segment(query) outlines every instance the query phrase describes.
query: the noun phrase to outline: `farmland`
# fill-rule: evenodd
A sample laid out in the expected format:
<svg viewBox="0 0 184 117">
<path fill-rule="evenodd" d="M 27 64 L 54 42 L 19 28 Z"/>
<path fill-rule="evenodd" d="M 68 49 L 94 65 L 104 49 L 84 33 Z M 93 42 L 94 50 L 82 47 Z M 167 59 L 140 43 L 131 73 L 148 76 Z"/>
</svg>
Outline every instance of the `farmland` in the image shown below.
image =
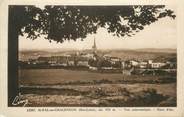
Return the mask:
<svg viewBox="0 0 184 117">
<path fill-rule="evenodd" d="M 63 84 L 67 84 L 71 83 L 75 84 L 75 83 L 79 82 L 79 84 L 84 83 L 84 84 L 91 83 L 96 83 L 101 81 L 103 84 L 104 82 L 111 83 L 127 83 L 129 80 L 129 83 L 144 83 L 144 82 L 148 83 L 152 83 L 152 81 L 160 81 L 164 82 L 165 81 L 169 82 L 168 79 L 171 80 L 175 80 L 175 77 L 173 76 L 148 76 L 150 75 L 145 76 L 133 75 L 129 76 L 127 75 L 123 75 L 120 73 L 99 73 L 87 71 L 77 71 L 61 69 L 26 69 L 22 70 L 19 70 L 20 82 L 20 84 L 42 85 L 48 85 Z"/>
<path fill-rule="evenodd" d="M 28 99 L 30 103 L 26 106 L 176 106 L 176 76 L 153 76 L 129 75 L 131 76 L 114 73 L 98 73 L 86 71 L 81 71 L 58 69 L 20 69 L 19 72 L 20 89 L 24 95 L 24 98 Z"/>
</svg>

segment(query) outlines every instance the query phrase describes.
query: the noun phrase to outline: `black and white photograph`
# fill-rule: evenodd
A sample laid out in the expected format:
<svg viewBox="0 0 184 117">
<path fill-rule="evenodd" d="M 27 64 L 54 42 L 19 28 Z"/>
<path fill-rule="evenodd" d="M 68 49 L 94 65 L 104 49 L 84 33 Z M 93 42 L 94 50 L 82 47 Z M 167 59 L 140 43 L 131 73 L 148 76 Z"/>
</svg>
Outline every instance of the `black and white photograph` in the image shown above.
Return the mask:
<svg viewBox="0 0 184 117">
<path fill-rule="evenodd" d="M 166 5 L 9 5 L 8 8 L 8 106 L 11 107 L 177 107 L 177 19 L 176 6 Z"/>
</svg>

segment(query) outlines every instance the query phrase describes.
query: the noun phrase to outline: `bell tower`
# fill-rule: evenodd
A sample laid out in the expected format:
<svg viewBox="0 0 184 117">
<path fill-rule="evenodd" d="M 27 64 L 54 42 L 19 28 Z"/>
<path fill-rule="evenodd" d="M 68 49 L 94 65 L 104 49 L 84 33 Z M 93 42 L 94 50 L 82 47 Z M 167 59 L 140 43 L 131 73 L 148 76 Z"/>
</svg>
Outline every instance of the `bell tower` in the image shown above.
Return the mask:
<svg viewBox="0 0 184 117">
<path fill-rule="evenodd" d="M 94 38 L 94 43 L 92 47 L 93 52 L 96 53 L 97 51 L 97 49 L 95 37 Z"/>
</svg>

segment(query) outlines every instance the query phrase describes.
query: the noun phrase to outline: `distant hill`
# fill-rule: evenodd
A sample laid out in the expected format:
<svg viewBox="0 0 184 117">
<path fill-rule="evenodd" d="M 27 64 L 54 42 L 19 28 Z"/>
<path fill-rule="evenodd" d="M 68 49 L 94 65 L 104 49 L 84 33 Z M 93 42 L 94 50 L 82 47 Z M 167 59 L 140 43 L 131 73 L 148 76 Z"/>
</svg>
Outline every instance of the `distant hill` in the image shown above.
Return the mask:
<svg viewBox="0 0 184 117">
<path fill-rule="evenodd" d="M 149 52 L 155 52 L 168 53 L 176 53 L 177 51 L 177 49 L 166 48 L 164 49 L 150 48 L 146 48 L 142 49 L 136 49 L 136 51 Z"/>
<path fill-rule="evenodd" d="M 102 52 L 105 54 L 109 54 L 109 55 L 118 57 L 124 60 L 133 60 L 131 59 L 141 61 L 152 59 L 158 61 L 164 61 L 169 60 L 175 58 L 176 58 L 176 51 L 171 50 L 173 51 L 168 50 L 170 51 L 168 51 L 159 49 L 155 50 L 157 49 L 153 50 L 145 49 L 146 50 L 142 49 L 137 49 L 139 50 L 110 50 Z"/>
<path fill-rule="evenodd" d="M 176 49 L 158 49 L 146 48 L 144 49 L 126 49 L 106 50 L 98 50 L 98 52 L 100 55 L 104 55 L 107 54 L 112 56 L 121 58 L 123 60 L 138 60 L 140 61 L 152 59 L 158 61 L 174 60 L 176 60 Z M 22 60 L 27 60 L 31 58 L 33 59 L 38 57 L 39 56 L 60 56 L 66 54 L 73 54 L 77 52 L 92 53 L 92 50 L 82 50 L 84 51 L 68 49 L 69 50 L 61 50 L 57 49 L 59 50 L 35 50 L 27 51 L 29 50 L 24 51 L 20 51 L 19 54 L 19 59 Z"/>
</svg>

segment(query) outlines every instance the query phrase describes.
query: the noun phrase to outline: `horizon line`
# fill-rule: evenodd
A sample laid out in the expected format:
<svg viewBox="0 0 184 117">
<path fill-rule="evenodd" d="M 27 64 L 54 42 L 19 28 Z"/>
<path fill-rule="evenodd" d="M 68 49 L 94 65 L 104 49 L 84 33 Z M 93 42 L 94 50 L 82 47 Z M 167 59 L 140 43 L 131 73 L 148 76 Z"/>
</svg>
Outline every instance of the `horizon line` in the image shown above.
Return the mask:
<svg viewBox="0 0 184 117">
<path fill-rule="evenodd" d="M 77 50 L 75 51 L 79 50 L 77 51 L 88 50 L 93 50 L 90 48 L 83 49 L 75 48 L 45 48 L 33 49 L 29 49 L 21 48 L 17 50 L 20 51 L 29 51 L 33 50 L 31 51 L 40 50 L 44 51 L 45 49 L 45 51 L 50 50 L 64 50 L 62 51 L 69 50 Z M 131 50 L 146 49 L 168 49 L 177 50 L 177 48 L 171 48 L 173 47 L 169 48 L 168 47 L 164 48 L 154 48 L 150 47 L 152 48 L 119 48 L 105 49 L 106 48 L 96 49 L 99 50 Z"/>
</svg>

